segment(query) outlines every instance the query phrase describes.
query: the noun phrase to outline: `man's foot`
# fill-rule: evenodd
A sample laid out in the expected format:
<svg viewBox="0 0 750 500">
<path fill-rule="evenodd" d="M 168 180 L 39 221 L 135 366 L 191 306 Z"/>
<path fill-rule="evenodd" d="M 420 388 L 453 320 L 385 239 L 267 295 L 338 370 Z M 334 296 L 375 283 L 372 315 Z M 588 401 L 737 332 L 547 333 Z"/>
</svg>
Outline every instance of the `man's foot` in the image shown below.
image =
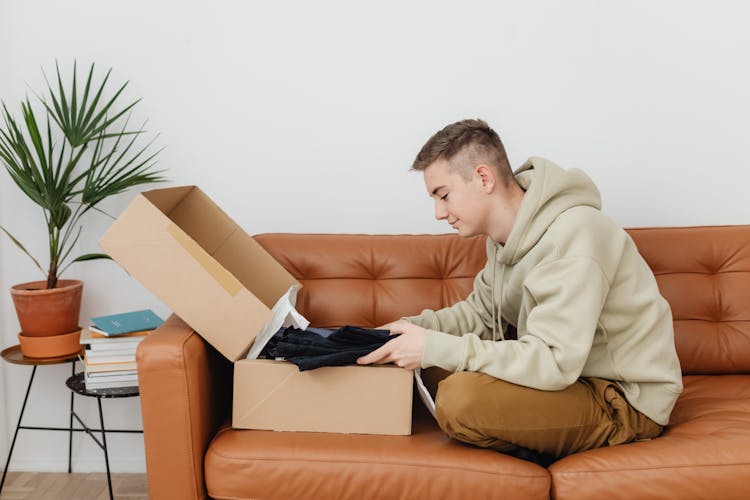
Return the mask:
<svg viewBox="0 0 750 500">
<path fill-rule="evenodd" d="M 557 460 L 553 455 L 539 452 L 530 449 L 518 447 L 520 448 L 508 454 L 517 458 L 535 463 L 546 468 Z"/>
</svg>

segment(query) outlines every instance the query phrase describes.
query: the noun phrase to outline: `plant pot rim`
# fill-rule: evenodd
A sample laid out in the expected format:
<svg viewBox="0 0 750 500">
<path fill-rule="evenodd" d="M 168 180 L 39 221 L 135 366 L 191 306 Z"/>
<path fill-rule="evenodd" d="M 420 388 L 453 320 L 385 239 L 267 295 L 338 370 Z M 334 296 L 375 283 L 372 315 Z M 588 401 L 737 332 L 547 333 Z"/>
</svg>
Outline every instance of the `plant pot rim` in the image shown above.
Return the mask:
<svg viewBox="0 0 750 500">
<path fill-rule="evenodd" d="M 55 293 L 60 290 L 66 290 L 72 288 L 79 288 L 83 286 L 83 281 L 74 279 L 59 279 L 57 288 L 50 289 L 46 288 L 47 280 L 39 280 L 21 283 L 11 286 L 11 293 L 18 295 L 27 295 L 43 293 Z"/>
</svg>

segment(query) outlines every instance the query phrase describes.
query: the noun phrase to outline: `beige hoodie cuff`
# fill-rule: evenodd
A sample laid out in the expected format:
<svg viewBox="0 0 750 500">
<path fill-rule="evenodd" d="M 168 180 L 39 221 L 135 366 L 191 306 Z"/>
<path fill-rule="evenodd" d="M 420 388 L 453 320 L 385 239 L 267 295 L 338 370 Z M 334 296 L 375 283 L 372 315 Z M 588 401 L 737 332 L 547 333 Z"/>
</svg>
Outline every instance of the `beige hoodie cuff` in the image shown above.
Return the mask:
<svg viewBox="0 0 750 500">
<path fill-rule="evenodd" d="M 458 370 L 461 365 L 462 339 L 461 337 L 456 336 L 433 330 L 428 329 L 425 339 L 425 344 L 422 356 L 421 367 L 424 368 L 435 366 L 454 372 Z"/>
<path fill-rule="evenodd" d="M 405 317 L 401 317 L 400 320 L 405 320 L 411 323 L 424 328 L 435 328 L 436 324 L 434 311 L 430 310 L 424 310 L 421 314 L 413 316 Z"/>
</svg>

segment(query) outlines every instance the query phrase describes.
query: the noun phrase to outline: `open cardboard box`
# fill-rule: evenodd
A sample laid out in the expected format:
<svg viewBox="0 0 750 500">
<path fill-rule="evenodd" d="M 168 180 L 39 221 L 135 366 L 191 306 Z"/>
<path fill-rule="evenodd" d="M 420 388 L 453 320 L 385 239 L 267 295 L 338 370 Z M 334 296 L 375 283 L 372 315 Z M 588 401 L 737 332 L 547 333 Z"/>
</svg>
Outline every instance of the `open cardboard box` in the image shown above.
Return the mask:
<svg viewBox="0 0 750 500">
<path fill-rule="evenodd" d="M 193 185 L 141 192 L 137 196 L 100 240 L 99 245 L 131 275 L 159 298 L 223 355 L 234 363 L 233 427 L 239 428 L 405 435 L 411 432 L 412 372 L 393 366 L 367 366 L 329 367 L 303 372 L 288 362 L 243 359 L 255 337 L 270 318 L 273 305 L 297 281 L 202 191 Z"/>
</svg>

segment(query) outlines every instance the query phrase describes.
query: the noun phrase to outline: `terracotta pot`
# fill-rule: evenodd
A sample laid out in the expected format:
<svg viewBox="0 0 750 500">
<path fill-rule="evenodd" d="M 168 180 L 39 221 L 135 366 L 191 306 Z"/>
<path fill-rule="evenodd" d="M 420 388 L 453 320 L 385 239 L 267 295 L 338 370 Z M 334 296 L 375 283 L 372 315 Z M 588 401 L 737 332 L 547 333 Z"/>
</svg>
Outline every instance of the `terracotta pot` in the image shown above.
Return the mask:
<svg viewBox="0 0 750 500">
<path fill-rule="evenodd" d="M 16 285 L 10 289 L 23 335 L 27 337 L 43 337 L 70 333 L 80 329 L 79 320 L 83 282 L 79 280 L 58 280 L 58 288 L 46 289 L 46 281 L 37 281 L 24 283 Z"/>
<path fill-rule="evenodd" d="M 82 347 L 80 343 L 80 329 L 69 333 L 44 337 L 35 337 L 27 336 L 22 333 L 18 334 L 19 341 L 22 353 L 27 357 L 40 358 L 49 358 L 65 356 L 76 353 L 81 351 Z"/>
</svg>

